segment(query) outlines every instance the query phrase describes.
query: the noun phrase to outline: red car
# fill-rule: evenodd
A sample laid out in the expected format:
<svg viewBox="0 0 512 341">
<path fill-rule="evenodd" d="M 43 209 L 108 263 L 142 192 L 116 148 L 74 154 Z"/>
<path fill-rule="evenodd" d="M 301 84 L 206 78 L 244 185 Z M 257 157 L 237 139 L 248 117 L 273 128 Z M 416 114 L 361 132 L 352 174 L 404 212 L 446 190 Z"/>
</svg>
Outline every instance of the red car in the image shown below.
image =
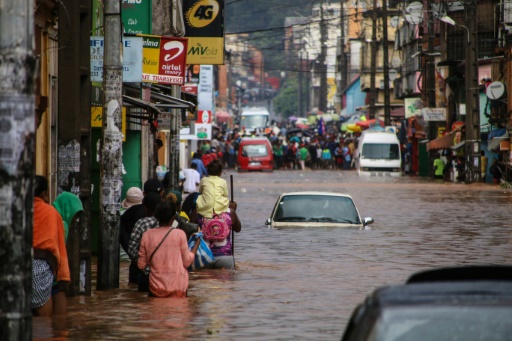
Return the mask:
<svg viewBox="0 0 512 341">
<path fill-rule="evenodd" d="M 273 171 L 273 158 L 272 147 L 268 139 L 264 138 L 243 138 L 239 146 L 237 162 L 238 167 L 238 171 Z"/>
</svg>

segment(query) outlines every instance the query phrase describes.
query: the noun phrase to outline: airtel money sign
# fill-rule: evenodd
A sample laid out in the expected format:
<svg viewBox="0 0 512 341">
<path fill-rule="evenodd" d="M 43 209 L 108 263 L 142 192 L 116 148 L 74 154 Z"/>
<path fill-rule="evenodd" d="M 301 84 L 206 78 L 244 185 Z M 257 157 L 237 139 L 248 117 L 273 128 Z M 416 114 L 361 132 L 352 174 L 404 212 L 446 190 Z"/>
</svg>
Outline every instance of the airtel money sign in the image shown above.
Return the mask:
<svg viewBox="0 0 512 341">
<path fill-rule="evenodd" d="M 185 80 L 187 43 L 189 41 L 185 38 L 145 35 L 138 35 L 143 37 L 142 82 L 167 84 L 178 85 L 183 85 Z"/>
</svg>

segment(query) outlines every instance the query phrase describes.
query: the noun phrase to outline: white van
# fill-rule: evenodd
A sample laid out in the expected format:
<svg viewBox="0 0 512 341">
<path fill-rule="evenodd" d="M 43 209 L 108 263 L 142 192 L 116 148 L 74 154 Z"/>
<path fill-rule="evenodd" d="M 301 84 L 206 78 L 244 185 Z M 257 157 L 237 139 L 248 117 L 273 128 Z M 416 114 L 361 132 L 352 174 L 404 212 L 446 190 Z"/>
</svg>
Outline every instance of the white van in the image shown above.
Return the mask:
<svg viewBox="0 0 512 341">
<path fill-rule="evenodd" d="M 358 147 L 358 155 L 356 159 L 356 167 L 360 176 L 376 176 L 380 175 L 389 176 L 401 176 L 402 174 L 400 145 L 399 141 L 395 133 L 387 131 L 364 130 L 359 140 Z"/>
<path fill-rule="evenodd" d="M 269 117 L 270 115 L 268 110 L 264 107 L 250 107 L 246 108 L 243 108 L 242 111 L 239 125 L 245 129 L 246 135 L 250 135 L 252 131 L 256 130 L 263 131 L 267 126 L 269 122 Z"/>
</svg>

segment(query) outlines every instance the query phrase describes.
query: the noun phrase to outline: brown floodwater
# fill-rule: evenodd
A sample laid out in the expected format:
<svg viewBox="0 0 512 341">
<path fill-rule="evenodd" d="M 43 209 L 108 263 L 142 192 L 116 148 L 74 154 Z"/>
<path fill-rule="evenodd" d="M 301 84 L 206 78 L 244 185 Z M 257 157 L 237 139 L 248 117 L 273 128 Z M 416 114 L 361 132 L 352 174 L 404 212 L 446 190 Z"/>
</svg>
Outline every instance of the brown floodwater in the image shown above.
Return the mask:
<svg viewBox="0 0 512 341">
<path fill-rule="evenodd" d="M 403 283 L 412 273 L 433 267 L 476 264 L 508 264 L 512 253 L 512 241 L 510 215 L 512 192 L 491 184 L 457 184 L 416 177 L 386 178 L 361 178 L 353 171 L 303 171 L 294 170 L 269 173 L 231 173 L 227 171 L 225 176 L 234 175 L 234 194 L 242 224 L 242 231 L 235 236 L 236 271 L 211 270 L 191 273 L 188 298 L 176 299 L 149 298 L 127 284 L 128 263 L 122 262 L 120 268 L 120 289 L 106 291 L 93 291 L 92 296 L 68 298 L 68 315 L 58 318 L 33 318 L 33 338 L 39 340 L 118 340 L 123 339 L 158 340 L 339 340 L 355 305 L 378 286 Z M 372 217 L 376 222 L 367 230 L 322 228 L 308 229 L 270 229 L 265 224 L 279 193 L 299 190 L 314 190 L 343 192 L 351 194 L 362 217 Z"/>
</svg>

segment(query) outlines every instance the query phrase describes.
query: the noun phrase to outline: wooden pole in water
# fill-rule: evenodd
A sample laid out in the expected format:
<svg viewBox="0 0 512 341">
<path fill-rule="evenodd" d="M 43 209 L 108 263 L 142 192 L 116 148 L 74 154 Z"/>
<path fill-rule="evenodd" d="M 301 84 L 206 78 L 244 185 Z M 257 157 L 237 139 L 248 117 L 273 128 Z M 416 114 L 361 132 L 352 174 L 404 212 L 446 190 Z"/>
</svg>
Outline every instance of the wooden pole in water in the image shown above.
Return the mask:
<svg viewBox="0 0 512 341">
<path fill-rule="evenodd" d="M 233 176 L 231 173 L 230 178 L 230 188 L 231 198 L 231 202 L 234 202 L 234 198 L 233 183 Z M 234 232 L 232 228 L 231 229 L 231 236 L 232 248 L 233 262 L 234 260 L 234 244 L 235 246 L 234 239 Z"/>
</svg>

